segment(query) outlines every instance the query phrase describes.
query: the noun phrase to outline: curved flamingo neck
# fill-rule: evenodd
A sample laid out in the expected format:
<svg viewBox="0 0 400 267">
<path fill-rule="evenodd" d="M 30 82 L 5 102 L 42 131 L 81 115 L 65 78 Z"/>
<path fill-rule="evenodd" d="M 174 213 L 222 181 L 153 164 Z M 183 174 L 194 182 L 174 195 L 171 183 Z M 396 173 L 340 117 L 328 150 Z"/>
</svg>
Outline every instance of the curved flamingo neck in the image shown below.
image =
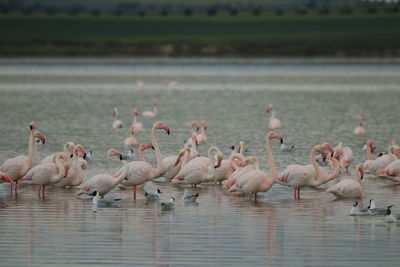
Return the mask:
<svg viewBox="0 0 400 267">
<path fill-rule="evenodd" d="M 315 155 L 316 151 L 318 148 L 318 146 L 314 146 L 310 153 L 310 160 L 313 167 L 316 173 L 317 180 L 319 178 L 321 173 L 320 174 L 320 169 L 316 160 Z"/>
<path fill-rule="evenodd" d="M 151 132 L 151 142 L 154 148 L 156 159 L 157 164 L 156 168 L 153 168 L 153 173 L 152 178 L 158 177 L 160 173 L 161 173 L 163 168 L 162 157 L 159 147 L 157 139 L 156 132 L 157 129 L 154 125 Z"/>
<path fill-rule="evenodd" d="M 54 162 L 56 166 L 57 173 L 55 177 L 53 178 L 55 181 L 59 181 L 60 180 L 64 177 L 65 171 L 64 165 L 63 164 L 60 159 L 61 158 L 60 154 L 57 154 L 54 159 Z"/>
<path fill-rule="evenodd" d="M 322 184 L 326 183 L 335 178 L 338 176 L 340 169 L 339 163 L 335 158 L 331 158 L 331 159 L 333 162 L 334 167 L 332 171 L 333 172 L 328 173 L 325 177 L 321 177 L 321 184 Z"/>
<path fill-rule="evenodd" d="M 145 161 L 144 154 L 144 149 L 139 148 L 139 161 Z"/>
<path fill-rule="evenodd" d="M 271 114 L 270 121 L 271 122 L 274 120 L 275 116 L 275 110 L 273 109 Z"/>
<path fill-rule="evenodd" d="M 127 176 L 129 168 L 126 166 L 127 162 L 125 161 L 122 163 L 124 164 L 122 168 L 122 171 L 118 171 L 121 173 L 116 177 L 115 176 L 115 181 L 113 183 L 113 187 L 117 186 L 123 179 Z"/>
<path fill-rule="evenodd" d="M 32 165 L 33 160 L 34 148 L 35 144 L 34 143 L 34 134 L 35 130 L 32 129 L 30 132 L 28 146 L 28 170 L 31 169 L 33 164 Z"/>
<path fill-rule="evenodd" d="M 275 165 L 273 156 L 272 151 L 270 145 L 270 137 L 267 136 L 266 139 L 266 157 L 268 161 L 269 165 L 270 172 L 273 180 L 276 181 L 277 177 Z M 258 162 L 257 160 L 257 164 L 258 166 Z"/>
<path fill-rule="evenodd" d="M 192 144 L 191 155 L 190 153 L 191 157 L 197 157 L 198 153 L 197 149 L 197 145 L 196 140 L 192 139 L 192 143 L 191 146 Z"/>
</svg>

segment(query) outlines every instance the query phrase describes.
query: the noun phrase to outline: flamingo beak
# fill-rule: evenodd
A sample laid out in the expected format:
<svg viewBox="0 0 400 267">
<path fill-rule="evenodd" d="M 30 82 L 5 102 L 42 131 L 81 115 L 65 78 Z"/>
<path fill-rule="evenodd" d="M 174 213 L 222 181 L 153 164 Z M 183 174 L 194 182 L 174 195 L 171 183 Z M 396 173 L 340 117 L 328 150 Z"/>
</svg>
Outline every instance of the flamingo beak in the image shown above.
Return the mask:
<svg viewBox="0 0 400 267">
<path fill-rule="evenodd" d="M 38 138 L 39 138 L 43 145 L 44 143 L 45 145 L 45 136 L 41 134 L 37 133 L 39 134 L 34 135 Z"/>
<path fill-rule="evenodd" d="M 116 153 L 117 157 L 118 156 L 121 161 L 122 161 L 122 154 L 120 153 Z"/>
<path fill-rule="evenodd" d="M 218 159 L 214 167 L 215 168 L 219 168 L 221 166 L 222 158 L 219 154 L 218 156 Z"/>
<path fill-rule="evenodd" d="M 328 148 L 329 152 L 331 153 L 331 157 L 333 157 L 334 153 L 334 150 L 332 148 Z"/>
<path fill-rule="evenodd" d="M 87 155 L 85 152 L 83 155 L 83 159 L 87 160 L 86 159 Z"/>
<path fill-rule="evenodd" d="M 160 127 L 166 131 L 169 136 L 170 134 L 170 130 L 168 126 L 164 125 L 162 127 Z"/>
</svg>

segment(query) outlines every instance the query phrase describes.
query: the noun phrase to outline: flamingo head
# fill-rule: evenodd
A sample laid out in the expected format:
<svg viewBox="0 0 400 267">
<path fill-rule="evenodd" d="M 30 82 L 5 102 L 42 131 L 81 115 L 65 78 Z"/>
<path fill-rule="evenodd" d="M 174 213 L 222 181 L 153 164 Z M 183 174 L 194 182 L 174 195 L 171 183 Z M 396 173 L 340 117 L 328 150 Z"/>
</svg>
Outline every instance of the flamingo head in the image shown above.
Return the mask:
<svg viewBox="0 0 400 267">
<path fill-rule="evenodd" d="M 326 151 L 321 150 L 320 151 L 323 161 L 324 163 L 326 161 L 327 155 L 325 152 Z"/>
<path fill-rule="evenodd" d="M 207 131 L 207 124 L 205 120 L 203 120 L 202 119 L 201 124 L 205 131 L 206 129 Z"/>
<path fill-rule="evenodd" d="M 221 165 L 223 158 L 223 157 L 222 153 L 218 152 L 217 153 L 216 152 L 214 156 L 215 158 L 215 163 L 214 168 L 219 168 Z"/>
<path fill-rule="evenodd" d="M 197 122 L 193 120 L 191 124 L 191 127 L 194 129 L 196 129 L 196 131 L 199 131 L 200 128 L 198 123 Z"/>
<path fill-rule="evenodd" d="M 281 144 L 283 143 L 283 137 L 280 135 L 276 133 L 271 131 L 272 132 L 268 132 L 267 137 L 270 139 L 276 139 L 280 140 Z"/>
<path fill-rule="evenodd" d="M 45 136 L 40 133 L 41 132 L 35 131 L 34 136 L 34 137 L 38 138 L 41 142 L 43 144 L 45 144 Z"/>
<path fill-rule="evenodd" d="M 274 109 L 272 108 L 274 108 L 272 104 L 269 105 L 265 108 L 267 113 L 268 113 Z"/>
<path fill-rule="evenodd" d="M 333 157 L 334 155 L 334 151 L 332 147 L 329 143 L 326 142 L 321 145 L 321 150 L 325 151 L 327 150 L 332 154 L 329 156 Z"/>
<path fill-rule="evenodd" d="M 113 108 L 112 114 L 113 118 L 117 118 L 118 116 L 118 110 L 115 106 L 115 108 Z"/>
<path fill-rule="evenodd" d="M 362 125 L 363 118 L 361 116 L 357 118 L 358 124 L 359 126 L 363 126 Z"/>
<path fill-rule="evenodd" d="M 142 152 L 143 151 L 150 148 L 154 150 L 154 146 L 151 144 L 140 144 L 139 148 Z"/>
<path fill-rule="evenodd" d="M 74 148 L 78 157 L 83 157 L 84 159 L 86 158 L 86 154 L 87 154 L 83 146 L 84 145 L 78 144 L 74 146 Z"/>
<path fill-rule="evenodd" d="M 170 134 L 170 130 L 168 126 L 161 122 L 156 122 L 154 126 L 156 129 L 162 129 L 167 132 L 168 136 Z"/>
<path fill-rule="evenodd" d="M 30 128 L 31 132 L 33 130 L 35 130 L 36 126 L 35 122 L 33 121 L 31 121 L 30 124 Z"/>
<path fill-rule="evenodd" d="M 108 156 L 112 158 L 112 157 L 116 157 L 120 160 L 122 160 L 122 155 L 121 153 L 114 149 L 109 149 L 107 153 Z"/>
<path fill-rule="evenodd" d="M 356 172 L 359 176 L 361 180 L 364 178 L 364 172 L 362 166 L 362 164 L 360 163 L 358 164 L 357 164 L 355 168 Z"/>
<path fill-rule="evenodd" d="M 132 111 L 132 115 L 134 116 L 138 116 L 139 112 L 138 108 L 134 108 Z"/>
</svg>

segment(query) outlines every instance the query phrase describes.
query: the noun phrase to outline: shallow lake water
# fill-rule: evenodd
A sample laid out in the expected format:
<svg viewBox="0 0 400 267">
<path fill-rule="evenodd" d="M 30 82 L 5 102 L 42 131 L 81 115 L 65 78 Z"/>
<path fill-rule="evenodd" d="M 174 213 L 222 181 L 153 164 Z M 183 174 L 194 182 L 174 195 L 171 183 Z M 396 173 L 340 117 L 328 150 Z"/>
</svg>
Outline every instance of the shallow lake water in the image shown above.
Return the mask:
<svg viewBox="0 0 400 267">
<path fill-rule="evenodd" d="M 66 140 L 80 143 L 93 152 L 94 159 L 85 172 L 85 179 L 100 173 L 114 173 L 121 165 L 107 158 L 106 151 L 113 148 L 126 152 L 123 142 L 129 131 L 127 127 L 121 130 L 112 129 L 112 108 L 118 106 L 121 120 L 129 126 L 131 109 L 150 110 L 152 98 L 159 100 L 159 115 L 153 119 L 138 117 L 145 129 L 138 137 L 139 143 L 148 143 L 151 125 L 159 119 L 171 128 L 171 136 L 158 132 L 162 155 L 176 154 L 190 134 L 189 124 L 193 120 L 207 120 L 207 142 L 198 148 L 203 156 L 211 145 L 217 145 L 227 157 L 230 153 L 230 146 L 241 140 L 245 141 L 246 155 L 258 155 L 262 169 L 267 169 L 264 143 L 269 115 L 265 111 L 265 105 L 273 104 L 285 128 L 277 130 L 288 142 L 295 144 L 293 153 L 281 153 L 278 142 L 273 142 L 272 147 L 278 171 L 293 163 L 309 164 L 309 151 L 315 145 L 327 141 L 334 145 L 341 141 L 353 149 L 354 160 L 350 170 L 354 173 L 354 165 L 367 159 L 362 147 L 365 141 L 371 138 L 379 151 L 385 151 L 392 139 L 400 140 L 399 122 L 400 118 L 400 61 L 372 59 L 358 60 L 318 60 L 164 59 L 1 59 L 0 64 L 0 162 L 19 154 L 26 154 L 30 121 L 35 121 L 39 129 L 46 137 L 46 144 L 39 147 L 41 158 L 61 149 Z M 204 265 L 263 266 L 267 265 L 330 266 L 346 265 L 369 266 L 398 264 L 398 246 L 400 242 L 400 225 L 387 223 L 383 217 L 353 217 L 348 215 L 353 201 L 337 201 L 325 191 L 329 184 L 313 189 L 302 189 L 300 200 L 293 200 L 293 189 L 277 184 L 256 199 L 229 195 L 220 185 L 205 184 L 191 190 L 199 192 L 198 205 L 185 205 L 182 200 L 184 186 L 175 186 L 165 183 L 157 184 L 164 198 L 173 196 L 177 199 L 175 211 L 162 212 L 158 202 L 146 202 L 142 192 L 133 201 L 131 190 L 113 190 L 108 197 L 120 197 L 120 201 L 98 207 L 97 213 L 92 211 L 92 201 L 75 197 L 75 189 L 46 188 L 46 199 L 38 199 L 36 187 L 21 187 L 17 196 L 10 194 L 9 183 L 0 185 L 0 258 L 4 266 L 100 265 L 173 266 Z M 364 203 L 373 197 L 379 206 L 394 204 L 393 213 L 400 213 L 400 187 L 366 177 L 363 182 L 365 192 Z M 353 135 L 357 116 L 364 116 L 366 136 Z M 153 152 L 146 151 L 146 159 L 155 163 Z M 165 81 L 177 81 L 175 85 L 167 86 Z M 144 81 L 144 86 L 137 86 L 138 80 Z"/>
</svg>

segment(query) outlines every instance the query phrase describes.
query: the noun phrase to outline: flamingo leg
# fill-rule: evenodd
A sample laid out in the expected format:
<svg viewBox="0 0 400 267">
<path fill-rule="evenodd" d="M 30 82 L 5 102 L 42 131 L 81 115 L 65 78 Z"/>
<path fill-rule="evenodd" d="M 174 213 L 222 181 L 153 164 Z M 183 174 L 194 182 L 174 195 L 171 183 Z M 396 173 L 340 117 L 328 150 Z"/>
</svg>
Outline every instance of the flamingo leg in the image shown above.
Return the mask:
<svg viewBox="0 0 400 267">
<path fill-rule="evenodd" d="M 43 200 L 45 197 L 45 185 L 43 185 L 42 196 Z"/>
<path fill-rule="evenodd" d="M 16 183 L 14 189 L 16 196 L 18 192 L 17 191 L 17 187 L 18 185 Z"/>
<path fill-rule="evenodd" d="M 134 185 L 133 188 L 133 197 L 135 201 L 136 199 L 136 185 Z"/>
<path fill-rule="evenodd" d="M 297 188 L 297 199 L 300 199 L 300 188 Z"/>
<path fill-rule="evenodd" d="M 39 184 L 38 194 L 39 200 L 41 197 L 41 190 L 42 186 L 40 185 Z"/>
<path fill-rule="evenodd" d="M 257 199 L 257 193 L 255 193 L 254 198 L 255 202 Z"/>
</svg>

